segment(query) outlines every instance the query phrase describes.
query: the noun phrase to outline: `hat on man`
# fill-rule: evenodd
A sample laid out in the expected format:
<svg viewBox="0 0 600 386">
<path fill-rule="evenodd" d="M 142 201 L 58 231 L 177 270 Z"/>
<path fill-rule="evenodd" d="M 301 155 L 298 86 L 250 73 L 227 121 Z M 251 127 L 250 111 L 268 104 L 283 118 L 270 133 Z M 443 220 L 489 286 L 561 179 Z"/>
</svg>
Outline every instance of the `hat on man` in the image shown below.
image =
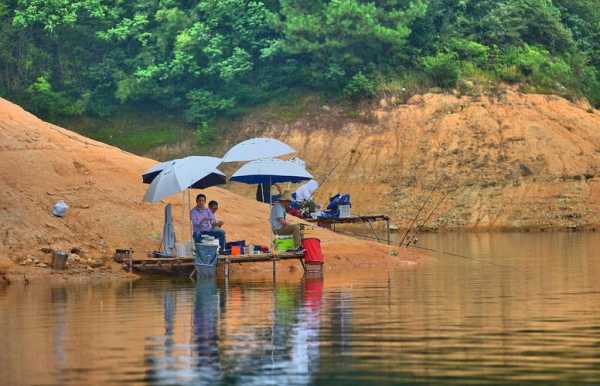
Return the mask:
<svg viewBox="0 0 600 386">
<path fill-rule="evenodd" d="M 292 201 L 292 199 L 290 191 L 286 190 L 284 190 L 282 194 L 280 196 L 279 201 Z"/>
</svg>

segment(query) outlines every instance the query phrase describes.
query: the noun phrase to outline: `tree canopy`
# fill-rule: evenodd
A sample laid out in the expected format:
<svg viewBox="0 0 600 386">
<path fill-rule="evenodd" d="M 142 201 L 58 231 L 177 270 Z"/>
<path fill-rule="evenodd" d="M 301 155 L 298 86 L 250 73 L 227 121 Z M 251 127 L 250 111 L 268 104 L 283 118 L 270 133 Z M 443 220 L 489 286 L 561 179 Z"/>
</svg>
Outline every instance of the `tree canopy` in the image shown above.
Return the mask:
<svg viewBox="0 0 600 386">
<path fill-rule="evenodd" d="M 209 0 L 78 0 L 0 0 L 0 95 L 7 96 L 46 117 L 65 115 L 107 115 L 120 106 L 156 106 L 184 113 L 188 120 L 202 126 L 221 114 L 228 114 L 273 97 L 275 93 L 296 88 L 309 89 L 355 99 L 372 97 L 388 82 L 410 78 L 444 88 L 454 88 L 460 79 L 485 78 L 491 81 L 519 83 L 534 91 L 586 96 L 596 105 L 600 105 L 600 10 L 596 0 Z"/>
</svg>

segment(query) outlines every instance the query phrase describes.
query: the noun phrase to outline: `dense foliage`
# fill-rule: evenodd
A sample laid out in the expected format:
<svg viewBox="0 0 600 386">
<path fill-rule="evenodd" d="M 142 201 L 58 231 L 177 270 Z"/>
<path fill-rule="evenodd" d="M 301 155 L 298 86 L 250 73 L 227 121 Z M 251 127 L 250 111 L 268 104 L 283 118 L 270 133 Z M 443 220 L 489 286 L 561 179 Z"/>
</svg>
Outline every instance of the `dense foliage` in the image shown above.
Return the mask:
<svg viewBox="0 0 600 386">
<path fill-rule="evenodd" d="M 597 0 L 238 0 L 78 0 L 0 0 L 0 93 L 47 117 L 63 115 L 109 115 L 117 106 L 162 108 L 183 112 L 189 121 L 198 124 L 204 141 L 214 135 L 206 124 L 220 114 L 227 114 L 295 89 L 311 89 L 356 100 L 374 96 L 394 83 L 401 89 L 417 83 L 454 89 L 460 81 L 517 83 L 531 91 L 557 93 L 570 96 L 583 95 L 600 105 L 600 8 Z"/>
</svg>

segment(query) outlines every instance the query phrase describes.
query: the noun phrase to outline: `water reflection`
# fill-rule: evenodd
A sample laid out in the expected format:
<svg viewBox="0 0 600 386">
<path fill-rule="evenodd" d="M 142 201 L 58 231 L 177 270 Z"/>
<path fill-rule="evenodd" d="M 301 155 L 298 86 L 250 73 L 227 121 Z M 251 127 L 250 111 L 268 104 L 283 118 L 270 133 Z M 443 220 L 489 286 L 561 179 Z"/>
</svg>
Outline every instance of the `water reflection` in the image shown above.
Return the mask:
<svg viewBox="0 0 600 386">
<path fill-rule="evenodd" d="M 52 336 L 53 342 L 53 352 L 56 366 L 56 370 L 59 381 L 64 382 L 65 380 L 63 376 L 64 370 L 67 366 L 67 356 L 65 350 L 65 341 L 67 330 L 66 310 L 67 306 L 67 292 L 65 288 L 51 288 L 51 303 L 54 307 L 55 320 L 54 320 Z"/>
<path fill-rule="evenodd" d="M 177 312 L 183 309 L 177 306 L 179 290 L 163 291 L 163 308 L 164 334 L 149 337 L 145 352 L 145 362 L 148 368 L 145 374 L 145 381 L 150 384 L 166 384 L 176 380 L 177 384 L 203 385 L 224 383 L 229 384 L 296 384 L 301 385 L 310 384 L 312 375 L 319 370 L 319 335 L 323 286 L 323 277 L 305 279 L 296 283 L 241 285 L 219 286 L 215 280 L 203 280 L 196 283 L 191 308 L 191 340 L 187 343 L 181 339 Z"/>
<path fill-rule="evenodd" d="M 186 279 L 146 279 L 132 283 L 66 287 L 36 286 L 23 287 L 11 286 L 0 292 L 0 380 L 2 385 L 172 385 L 222 385 L 434 384 L 445 385 L 484 384 L 554 385 L 599 384 L 600 376 L 600 262 L 594 253 L 600 245 L 600 235 L 438 235 L 421 241 L 431 247 L 472 256 L 466 259 L 438 254 L 418 268 L 388 273 L 361 271 L 348 276 L 329 276 L 274 282 L 222 282 L 204 279 L 195 284 Z"/>
<path fill-rule="evenodd" d="M 206 279 L 196 282 L 193 315 L 193 342 L 192 347 L 193 365 L 202 382 L 194 384 L 214 384 L 220 377 L 220 358 L 218 344 L 219 338 L 218 329 L 219 311 L 220 305 L 216 282 L 214 279 Z"/>
</svg>

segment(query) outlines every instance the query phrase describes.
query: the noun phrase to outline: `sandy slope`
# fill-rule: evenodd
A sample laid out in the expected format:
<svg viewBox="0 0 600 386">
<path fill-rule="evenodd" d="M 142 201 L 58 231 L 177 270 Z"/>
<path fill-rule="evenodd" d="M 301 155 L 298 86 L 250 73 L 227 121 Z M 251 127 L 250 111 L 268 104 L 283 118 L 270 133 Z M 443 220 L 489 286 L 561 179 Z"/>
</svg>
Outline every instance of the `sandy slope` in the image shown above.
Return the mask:
<svg viewBox="0 0 600 386">
<path fill-rule="evenodd" d="M 448 196 L 424 227 L 443 229 L 503 229 L 600 228 L 600 112 L 583 103 L 573 103 L 556 96 L 524 94 L 506 89 L 496 95 L 457 96 L 445 94 L 430 94 L 414 96 L 403 105 L 391 99 L 382 99 L 377 106 L 362 106 L 353 111 L 337 106 L 311 106 L 300 118 L 284 122 L 267 109 L 259 110 L 248 116 L 232 132 L 241 133 L 230 141 L 257 135 L 268 135 L 283 138 L 298 149 L 312 171 L 322 180 L 333 170 L 331 177 L 319 192 L 322 200 L 329 193 L 341 191 L 351 193 L 354 211 L 364 213 L 382 212 L 391 215 L 399 225 L 406 225 L 435 189 L 434 202 L 448 192 Z"/>
<path fill-rule="evenodd" d="M 69 249 L 76 247 L 81 248 L 86 256 L 99 257 L 112 256 L 114 249 L 131 247 L 139 254 L 158 248 L 163 205 L 143 203 L 141 199 L 147 186 L 141 184 L 140 174 L 155 162 L 89 139 L 59 127 L 46 123 L 6 100 L 0 99 L 0 270 L 29 256 L 49 259 L 39 248 Z M 401 257 L 390 256 L 388 247 L 370 242 L 361 241 L 318 229 L 314 234 L 321 239 L 330 269 L 341 269 L 361 265 L 391 265 L 416 259 L 414 253 L 402 250 Z M 245 239 L 250 242 L 266 244 L 268 228 L 266 206 L 216 187 L 207 191 L 209 198 L 221 202 L 222 211 L 219 216 L 225 221 L 229 239 Z M 66 218 L 54 218 L 49 211 L 58 199 L 63 199 L 71 206 Z M 174 197 L 171 201 L 174 205 L 174 217 L 181 218 L 180 197 Z"/>
</svg>

